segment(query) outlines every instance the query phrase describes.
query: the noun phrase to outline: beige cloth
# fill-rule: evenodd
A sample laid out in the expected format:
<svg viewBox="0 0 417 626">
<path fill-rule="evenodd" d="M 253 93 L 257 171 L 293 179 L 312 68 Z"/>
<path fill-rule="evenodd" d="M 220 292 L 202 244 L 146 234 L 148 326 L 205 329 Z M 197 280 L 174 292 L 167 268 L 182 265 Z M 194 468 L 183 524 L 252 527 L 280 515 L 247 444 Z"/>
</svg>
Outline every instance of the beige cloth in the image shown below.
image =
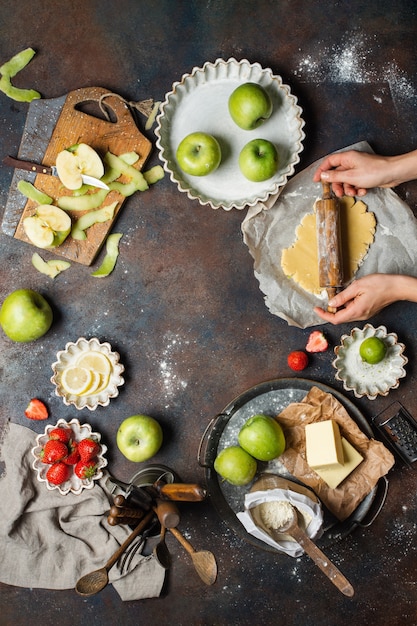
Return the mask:
<svg viewBox="0 0 417 626">
<path fill-rule="evenodd" d="M 93 489 L 83 491 L 80 495 L 68 494 L 63 496 L 57 490 L 49 491 L 43 483 L 38 482 L 35 471 L 31 467 L 33 460 L 31 449 L 35 444 L 36 433 L 25 427 L 10 422 L 3 433 L 0 455 L 2 461 L 0 481 L 0 500 L 3 504 L 0 525 L 0 581 L 7 584 L 23 587 L 58 589 L 74 588 L 77 580 L 83 575 L 103 566 L 129 534 L 129 528 L 120 526 L 110 527 L 107 522 L 107 513 L 110 507 L 111 496 L 104 486 L 106 477 L 102 477 Z M 110 581 L 124 601 L 159 596 L 164 582 L 165 572 L 153 556 L 143 556 L 137 553 L 127 574 L 122 576 L 117 563 L 109 572 Z"/>
</svg>

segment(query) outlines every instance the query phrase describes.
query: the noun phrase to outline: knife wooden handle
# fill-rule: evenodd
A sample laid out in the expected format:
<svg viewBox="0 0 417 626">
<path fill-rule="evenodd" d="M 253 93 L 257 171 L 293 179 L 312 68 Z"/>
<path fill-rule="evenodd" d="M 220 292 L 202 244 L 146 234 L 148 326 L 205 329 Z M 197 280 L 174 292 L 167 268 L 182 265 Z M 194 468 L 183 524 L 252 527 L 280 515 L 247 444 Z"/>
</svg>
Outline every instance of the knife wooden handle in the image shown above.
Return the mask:
<svg viewBox="0 0 417 626">
<path fill-rule="evenodd" d="M 52 170 L 51 167 L 46 166 L 27 161 L 16 159 L 10 156 L 6 156 L 3 160 L 3 164 L 13 167 L 17 169 L 34 172 L 40 174 L 51 174 Z"/>
<path fill-rule="evenodd" d="M 316 221 L 319 277 L 319 286 L 327 290 L 328 298 L 331 299 L 343 285 L 343 264 L 341 243 L 340 218 L 338 200 L 332 196 L 329 183 L 323 183 L 323 195 L 322 199 L 317 201 L 316 206 Z M 328 308 L 331 312 L 335 312 L 332 308 Z"/>
</svg>

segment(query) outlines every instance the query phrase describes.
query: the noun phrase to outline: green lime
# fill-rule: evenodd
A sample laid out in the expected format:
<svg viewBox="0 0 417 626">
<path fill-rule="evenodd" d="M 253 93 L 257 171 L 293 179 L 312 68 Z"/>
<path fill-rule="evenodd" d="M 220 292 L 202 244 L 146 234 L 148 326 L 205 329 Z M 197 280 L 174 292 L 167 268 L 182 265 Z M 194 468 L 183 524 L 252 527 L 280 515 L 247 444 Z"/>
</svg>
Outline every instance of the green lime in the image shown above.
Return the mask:
<svg viewBox="0 0 417 626">
<path fill-rule="evenodd" d="M 387 347 L 381 339 L 377 337 L 369 337 L 362 342 L 360 346 L 359 353 L 363 361 L 364 361 L 370 364 L 376 364 L 380 362 L 386 355 Z"/>
</svg>

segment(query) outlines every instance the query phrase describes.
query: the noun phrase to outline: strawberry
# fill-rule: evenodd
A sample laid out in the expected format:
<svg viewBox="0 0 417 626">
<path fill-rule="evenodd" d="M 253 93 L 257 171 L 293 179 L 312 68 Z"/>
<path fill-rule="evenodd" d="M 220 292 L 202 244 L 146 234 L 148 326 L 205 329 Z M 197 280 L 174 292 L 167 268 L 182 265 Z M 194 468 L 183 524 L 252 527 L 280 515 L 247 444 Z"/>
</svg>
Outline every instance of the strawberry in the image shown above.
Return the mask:
<svg viewBox="0 0 417 626">
<path fill-rule="evenodd" d="M 48 464 L 52 464 L 56 462 L 61 461 L 68 456 L 68 449 L 65 443 L 55 440 L 48 440 L 45 445 L 41 453 L 41 459 L 44 463 Z"/>
<path fill-rule="evenodd" d="M 25 411 L 25 415 L 28 419 L 37 420 L 44 420 L 48 418 L 48 411 L 45 405 L 40 399 L 34 398 L 29 403 Z"/>
<path fill-rule="evenodd" d="M 101 448 L 97 441 L 92 438 L 88 437 L 80 441 L 78 445 L 78 450 L 80 455 L 80 459 L 85 462 L 95 458 L 100 452 Z"/>
<path fill-rule="evenodd" d="M 49 468 L 46 474 L 46 477 L 48 481 L 56 485 L 60 485 L 66 481 L 70 478 L 70 470 L 69 466 L 64 463 L 60 461 L 52 464 Z"/>
<path fill-rule="evenodd" d="M 289 366 L 292 370 L 296 371 L 300 371 L 306 368 L 308 364 L 308 357 L 306 353 L 302 351 L 293 351 L 288 355 L 287 360 Z"/>
<path fill-rule="evenodd" d="M 328 342 L 325 336 L 322 331 L 316 330 L 311 333 L 308 340 L 306 347 L 306 351 L 311 353 L 320 352 L 324 352 L 328 347 Z"/>
<path fill-rule="evenodd" d="M 92 460 L 84 461 L 80 460 L 75 466 L 74 471 L 77 476 L 81 479 L 91 479 L 95 474 L 97 470 L 97 461 L 94 459 L 90 459 Z"/>
<path fill-rule="evenodd" d="M 64 462 L 68 465 L 76 465 L 76 464 L 80 459 L 80 455 L 78 449 L 78 443 L 72 440 L 68 443 L 68 455 L 64 460 Z"/>
<path fill-rule="evenodd" d="M 63 443 L 68 444 L 71 438 L 72 434 L 73 434 L 71 429 L 70 428 L 62 427 L 58 427 L 53 429 L 49 432 L 49 439 L 61 441 Z"/>
</svg>

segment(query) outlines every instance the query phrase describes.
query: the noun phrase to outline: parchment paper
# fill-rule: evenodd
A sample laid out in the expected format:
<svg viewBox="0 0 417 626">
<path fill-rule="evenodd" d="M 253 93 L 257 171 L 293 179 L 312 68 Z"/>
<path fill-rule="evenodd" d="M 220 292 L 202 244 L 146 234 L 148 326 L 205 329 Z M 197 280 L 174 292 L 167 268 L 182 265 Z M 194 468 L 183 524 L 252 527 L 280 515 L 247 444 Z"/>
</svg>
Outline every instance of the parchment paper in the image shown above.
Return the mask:
<svg viewBox="0 0 417 626">
<path fill-rule="evenodd" d="M 388 473 L 394 463 L 394 457 L 381 442 L 367 437 L 360 429 L 341 404 L 333 395 L 325 392 L 313 386 L 303 400 L 289 405 L 276 417 L 282 426 L 285 434 L 287 447 L 279 459 L 291 474 L 313 490 L 321 501 L 335 517 L 342 521 L 351 515 L 360 503 L 371 491 L 381 477 Z M 309 466 L 306 461 L 305 438 L 305 425 L 313 422 L 333 419 L 338 423 L 341 433 L 362 456 L 364 460 L 359 465 L 336 489 L 331 489 Z"/>
<path fill-rule="evenodd" d="M 325 323 L 313 311 L 313 306 L 322 306 L 327 303 L 327 295 L 325 291 L 321 297 L 314 296 L 303 289 L 285 275 L 281 267 L 281 251 L 293 244 L 296 238 L 295 231 L 305 214 L 313 212 L 313 204 L 322 194 L 321 185 L 312 180 L 315 171 L 322 159 L 321 158 L 290 180 L 272 205 L 261 204 L 250 208 L 242 224 L 243 238 L 254 261 L 254 273 L 265 296 L 265 303 L 271 313 L 285 319 L 289 325 L 304 328 Z M 417 276 L 417 222 L 410 208 L 390 189 L 376 189 L 369 191 L 363 199 L 369 210 L 375 214 L 377 224 L 374 242 L 357 273 L 356 277 L 378 272 Z M 356 149 L 362 151 L 373 152 L 367 142 L 359 142 L 342 150 Z"/>
</svg>

